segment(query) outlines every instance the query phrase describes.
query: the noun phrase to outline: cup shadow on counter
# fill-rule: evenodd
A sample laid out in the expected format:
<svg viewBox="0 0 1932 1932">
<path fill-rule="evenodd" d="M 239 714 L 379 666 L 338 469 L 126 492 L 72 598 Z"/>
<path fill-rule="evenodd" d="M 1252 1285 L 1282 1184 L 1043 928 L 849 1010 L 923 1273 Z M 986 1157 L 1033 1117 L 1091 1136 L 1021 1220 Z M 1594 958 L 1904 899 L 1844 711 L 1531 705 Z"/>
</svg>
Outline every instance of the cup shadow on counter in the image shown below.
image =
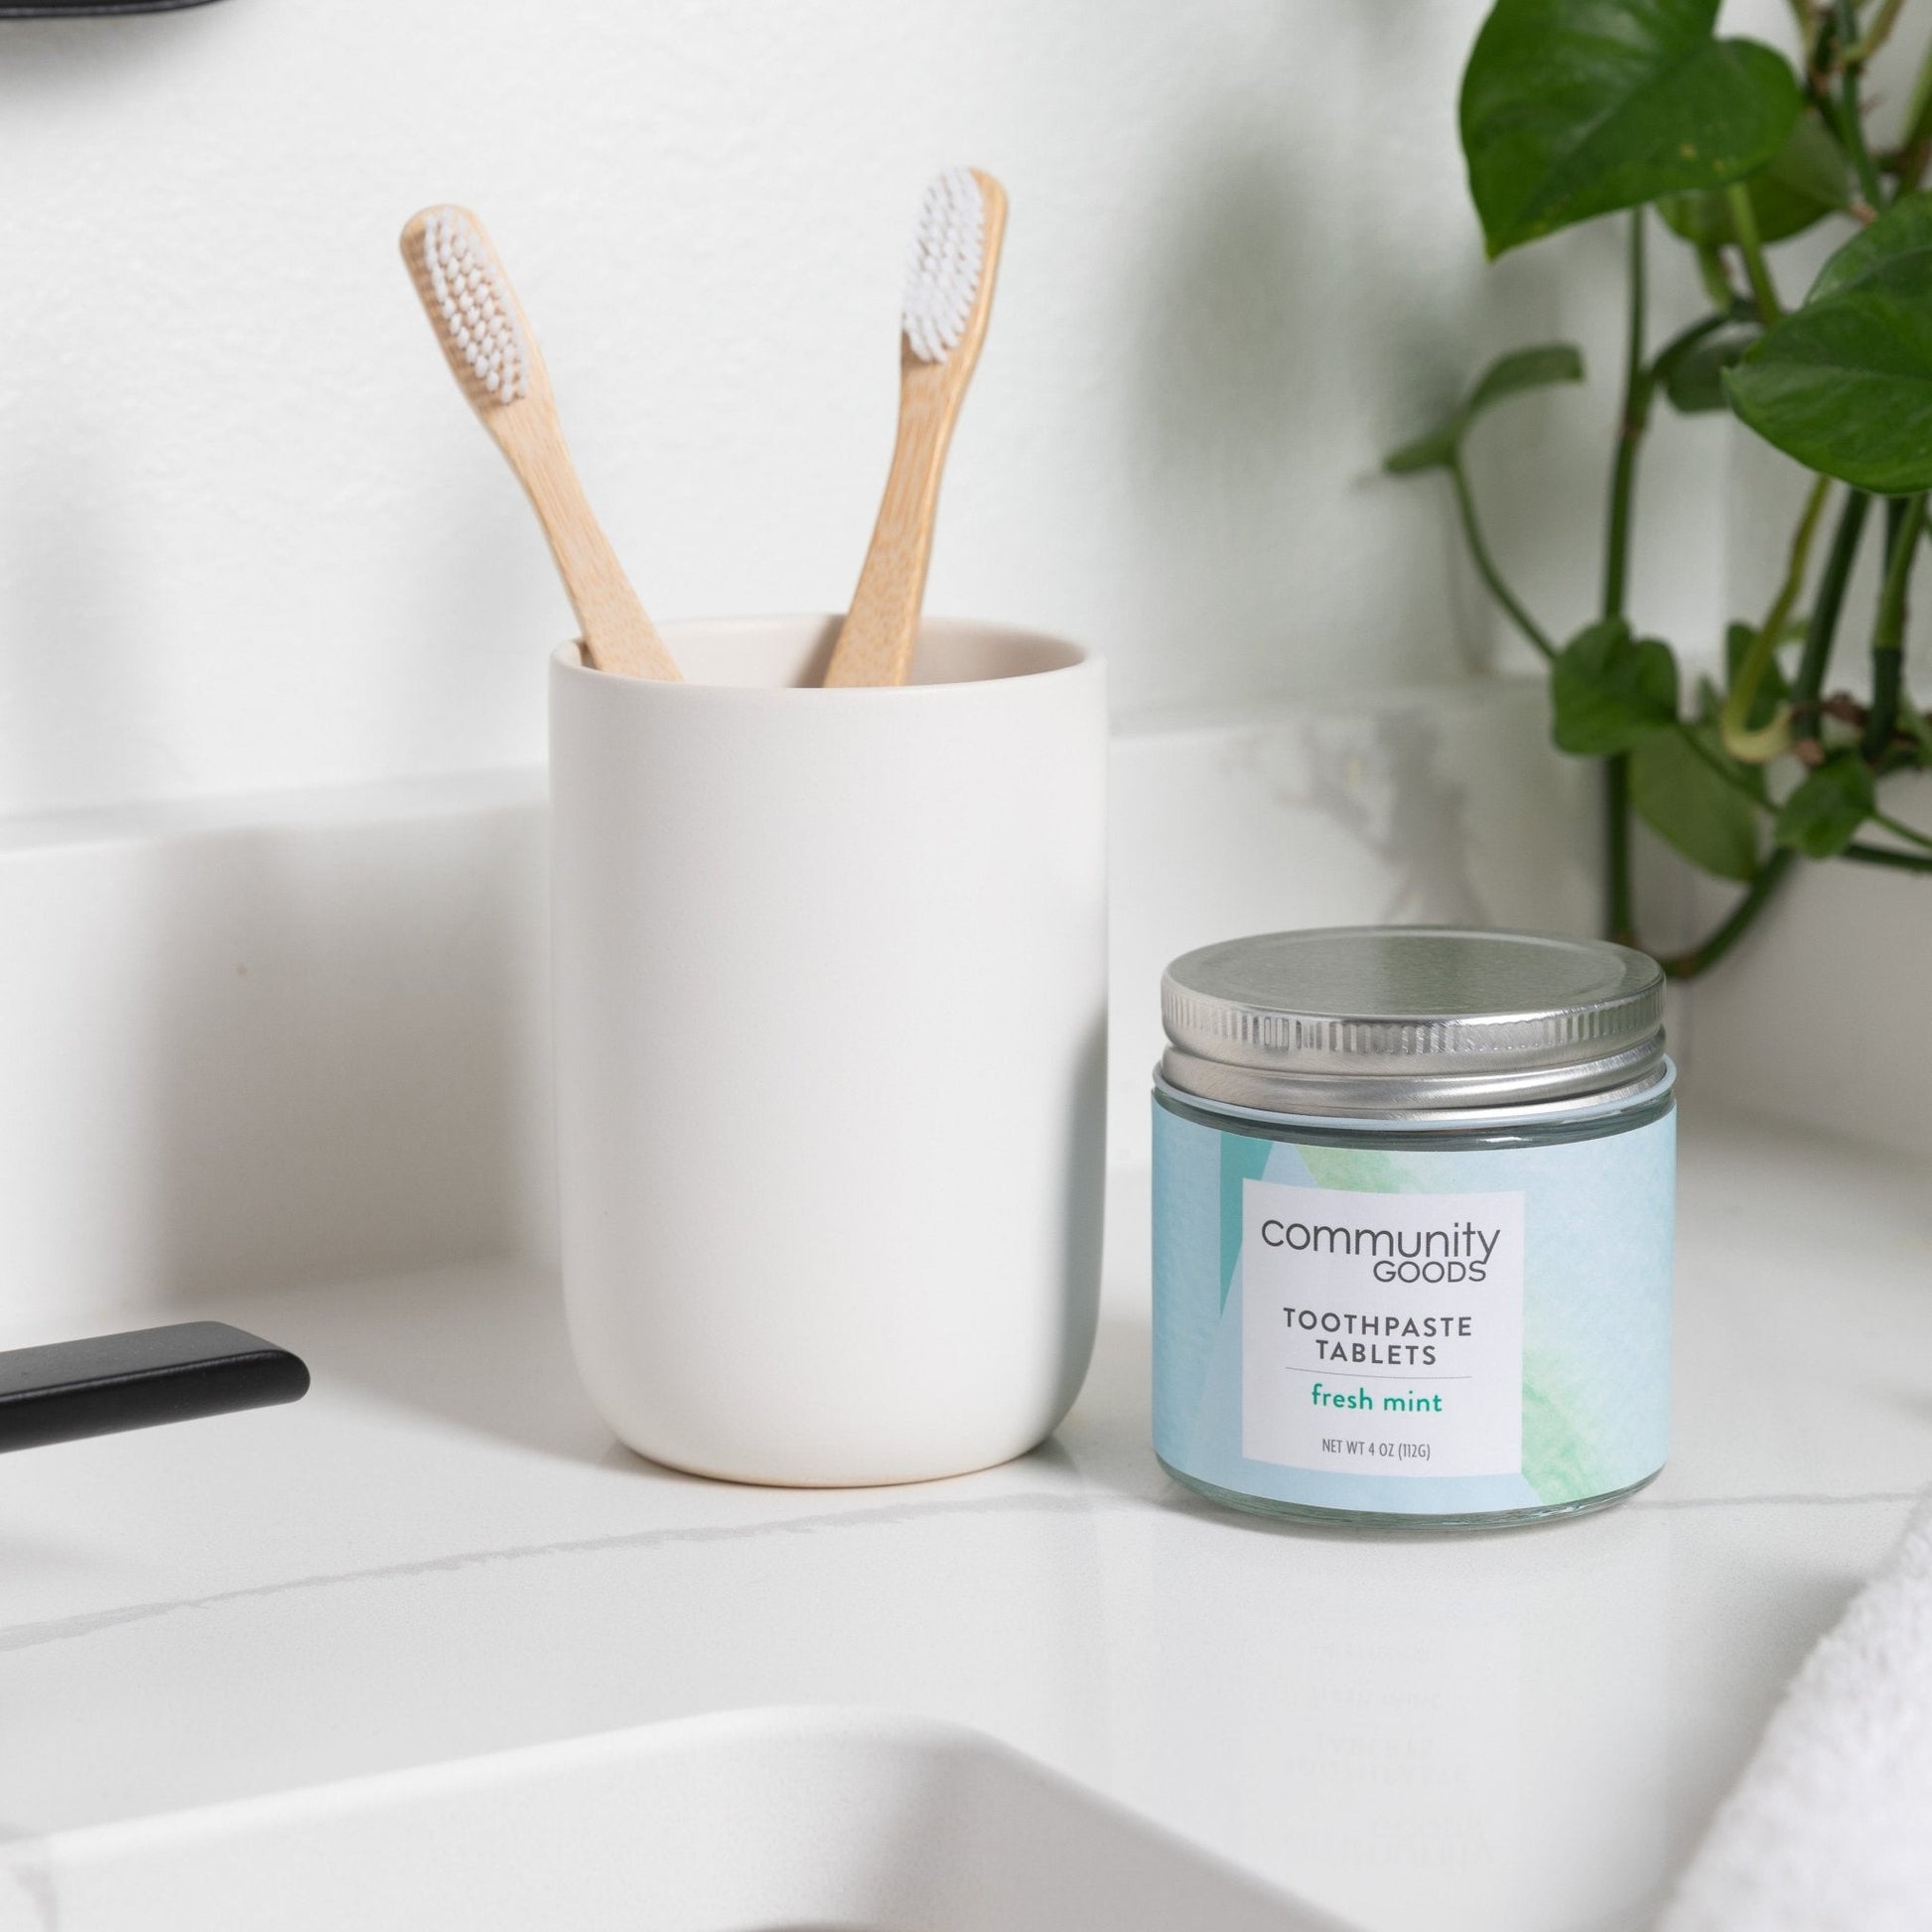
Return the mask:
<svg viewBox="0 0 1932 1932">
<path fill-rule="evenodd" d="M 307 1358 L 320 1386 L 347 1387 L 387 1405 L 560 1460 L 682 1484 L 714 1481 L 653 1460 L 619 1442 L 589 1403 L 572 1358 L 558 1284 L 550 1271 L 525 1262 L 506 1260 L 273 1297 L 275 1334 Z M 1089 1451 L 1077 1457 L 1055 1433 L 1022 1460 L 1068 1480 L 1088 1478 Z M 788 1492 L 838 1497 L 891 1498 L 942 1489 L 951 1477 L 932 1482 Z M 1135 1444 L 1109 1446 L 1132 1454 Z"/>
</svg>

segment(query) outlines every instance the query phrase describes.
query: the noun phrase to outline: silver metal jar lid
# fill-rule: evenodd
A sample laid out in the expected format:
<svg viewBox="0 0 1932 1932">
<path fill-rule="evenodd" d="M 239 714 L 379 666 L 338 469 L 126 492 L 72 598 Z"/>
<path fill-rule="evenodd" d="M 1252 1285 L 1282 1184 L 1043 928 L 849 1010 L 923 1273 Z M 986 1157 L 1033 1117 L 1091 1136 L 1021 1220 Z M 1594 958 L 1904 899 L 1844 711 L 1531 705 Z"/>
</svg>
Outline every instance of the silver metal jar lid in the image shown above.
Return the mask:
<svg viewBox="0 0 1932 1932">
<path fill-rule="evenodd" d="M 1244 1108 L 1316 1116 L 1401 1117 L 1638 1091 L 1656 1082 L 1664 1069 L 1663 973 L 1648 956 L 1616 944 L 1544 935 L 1433 927 L 1356 927 L 1263 934 L 1200 948 L 1174 961 L 1163 978 L 1163 1019 L 1171 1043 L 1161 1065 L 1167 1084 L 1183 1093 Z"/>
</svg>

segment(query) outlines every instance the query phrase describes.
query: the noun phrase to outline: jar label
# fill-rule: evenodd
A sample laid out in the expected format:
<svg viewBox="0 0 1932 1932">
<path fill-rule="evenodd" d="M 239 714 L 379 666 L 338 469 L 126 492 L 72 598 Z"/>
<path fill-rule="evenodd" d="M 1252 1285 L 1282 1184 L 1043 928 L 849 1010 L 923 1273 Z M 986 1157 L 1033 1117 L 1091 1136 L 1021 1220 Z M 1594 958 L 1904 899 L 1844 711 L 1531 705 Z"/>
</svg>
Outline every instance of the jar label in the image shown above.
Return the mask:
<svg viewBox="0 0 1932 1932">
<path fill-rule="evenodd" d="M 1496 1147 L 1438 1137 L 1422 1148 L 1365 1133 L 1299 1143 L 1156 1102 L 1155 1113 L 1154 1421 L 1157 1451 L 1173 1471 L 1240 1496 L 1354 1514 L 1499 1515 L 1608 1496 L 1655 1474 L 1667 1453 L 1675 1114 L 1571 1140 Z"/>
<path fill-rule="evenodd" d="M 1522 1454 L 1522 1193 L 1367 1193 L 1245 1178 L 1240 1273 L 1243 1332 L 1242 1452 L 1269 1463 L 1367 1474 L 1401 1471 L 1446 1476 L 1517 1475 Z"/>
</svg>

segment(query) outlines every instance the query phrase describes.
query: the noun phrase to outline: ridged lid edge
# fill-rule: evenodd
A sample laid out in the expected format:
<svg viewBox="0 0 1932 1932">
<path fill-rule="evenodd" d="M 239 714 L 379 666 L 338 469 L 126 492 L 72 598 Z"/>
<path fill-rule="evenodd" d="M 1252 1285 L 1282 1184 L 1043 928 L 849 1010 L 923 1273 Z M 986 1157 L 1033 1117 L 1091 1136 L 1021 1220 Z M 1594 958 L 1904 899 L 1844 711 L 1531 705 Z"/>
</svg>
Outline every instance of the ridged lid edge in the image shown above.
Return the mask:
<svg viewBox="0 0 1932 1932">
<path fill-rule="evenodd" d="M 1373 1074 L 1379 1070 L 1412 1078 L 1428 1076 L 1432 1061 L 1444 1076 L 1484 1067 L 1569 1067 L 1597 1058 L 1618 1058 L 1634 1047 L 1662 1037 L 1665 978 L 1655 962 L 1632 949 L 1595 941 L 1566 942 L 1614 954 L 1638 970 L 1637 983 L 1606 998 L 1538 1010 L 1462 1015 L 1364 1016 L 1308 1011 L 1200 991 L 1180 982 L 1175 973 L 1203 953 L 1223 951 L 1223 947 L 1200 948 L 1175 960 L 1163 976 L 1161 994 L 1164 1030 L 1173 1045 L 1194 1056 L 1259 1070 Z M 1452 939 L 1454 928 L 1395 928 Z M 1256 943 L 1285 935 L 1257 935 Z"/>
</svg>

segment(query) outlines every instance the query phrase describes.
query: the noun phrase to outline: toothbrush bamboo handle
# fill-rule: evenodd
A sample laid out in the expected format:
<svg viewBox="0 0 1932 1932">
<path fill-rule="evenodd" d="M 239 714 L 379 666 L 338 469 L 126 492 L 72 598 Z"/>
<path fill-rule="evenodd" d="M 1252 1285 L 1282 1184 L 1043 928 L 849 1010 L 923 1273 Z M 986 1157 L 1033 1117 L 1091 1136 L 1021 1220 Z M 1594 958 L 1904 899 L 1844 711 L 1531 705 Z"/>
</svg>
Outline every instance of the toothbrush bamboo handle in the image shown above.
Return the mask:
<svg viewBox="0 0 1932 1932">
<path fill-rule="evenodd" d="M 922 361 L 901 333 L 901 395 L 895 454 L 872 542 L 823 682 L 828 686 L 902 685 L 909 678 L 930 554 L 941 477 L 952 430 L 983 345 L 995 288 L 1006 223 L 1007 200 L 1002 186 L 988 174 L 974 170 L 982 198 L 981 271 L 974 301 L 959 340 L 941 361 Z"/>
<path fill-rule="evenodd" d="M 552 412 L 531 399 L 496 410 L 488 421 L 535 510 L 580 625 L 586 659 L 595 669 L 658 681 L 680 681 L 682 674 L 642 607 L 588 502 Z"/>
<path fill-rule="evenodd" d="M 948 363 L 924 363 L 907 352 L 903 362 L 899 417 L 895 452 L 872 541 L 824 681 L 827 686 L 903 685 L 909 676 L 929 562 L 943 464 L 965 386 Z"/>
</svg>

